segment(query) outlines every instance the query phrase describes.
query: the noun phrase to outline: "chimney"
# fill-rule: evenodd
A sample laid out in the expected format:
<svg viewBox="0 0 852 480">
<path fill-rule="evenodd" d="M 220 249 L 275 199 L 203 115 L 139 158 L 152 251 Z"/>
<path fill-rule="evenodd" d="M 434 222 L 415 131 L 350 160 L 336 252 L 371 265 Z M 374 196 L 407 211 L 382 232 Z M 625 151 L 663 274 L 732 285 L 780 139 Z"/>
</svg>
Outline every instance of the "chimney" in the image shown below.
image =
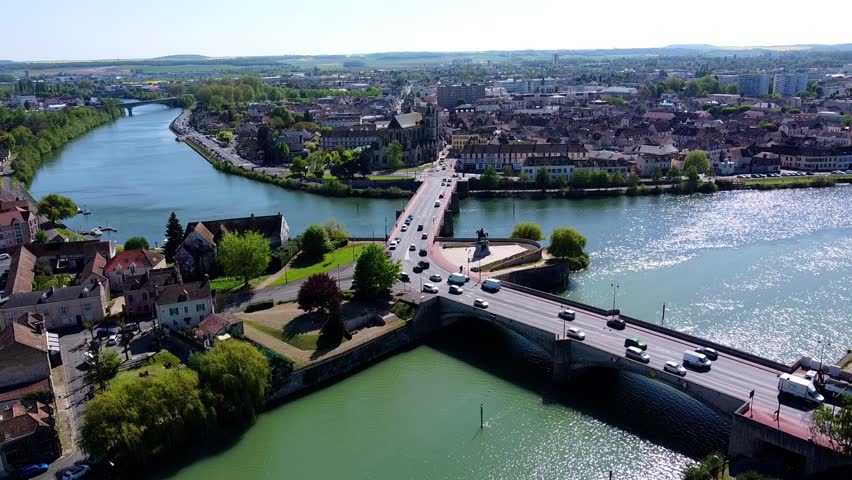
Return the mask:
<svg viewBox="0 0 852 480">
<path fill-rule="evenodd" d="M 207 285 L 209 282 L 210 281 L 209 276 L 208 274 L 204 274 L 204 279 L 203 277 L 202 285 Z"/>
</svg>

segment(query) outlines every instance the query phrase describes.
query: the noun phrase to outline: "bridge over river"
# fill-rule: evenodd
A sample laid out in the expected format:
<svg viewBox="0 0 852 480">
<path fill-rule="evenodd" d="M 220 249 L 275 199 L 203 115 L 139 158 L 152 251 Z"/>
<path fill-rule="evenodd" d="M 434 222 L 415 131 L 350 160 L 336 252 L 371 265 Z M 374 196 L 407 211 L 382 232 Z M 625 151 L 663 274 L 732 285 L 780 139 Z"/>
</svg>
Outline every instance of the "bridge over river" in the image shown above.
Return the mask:
<svg viewBox="0 0 852 480">
<path fill-rule="evenodd" d="M 133 116 L 133 108 L 143 106 L 145 105 L 158 104 L 164 105 L 172 107 L 176 106 L 178 98 L 176 97 L 165 97 L 167 98 L 162 98 L 150 100 L 132 102 L 122 103 L 121 108 L 126 108 L 128 112 L 128 116 Z"/>
<path fill-rule="evenodd" d="M 849 462 L 829 447 L 825 439 L 812 439 L 809 428 L 812 406 L 779 400 L 777 386 L 779 374 L 797 371 L 801 362 L 791 366 L 624 315 L 618 310 L 605 310 L 507 282 L 499 292 L 491 293 L 479 289 L 485 274 L 467 272 L 471 277 L 462 294 L 450 294 L 445 284 L 439 284 L 438 294 L 420 293 L 422 302 L 439 296 L 441 321 L 447 323 L 463 318 L 476 317 L 498 324 L 520 334 L 552 357 L 554 381 L 567 381 L 575 372 L 596 368 L 615 368 L 652 378 L 698 400 L 732 422 L 728 452 L 731 458 L 756 456 L 768 449 L 782 449 L 797 456 L 805 473 L 818 472 L 843 462 Z M 443 254 L 442 235 L 452 235 L 452 214 L 458 207 L 458 180 L 445 173 L 450 185 L 442 186 L 440 176 L 425 175 L 416 193 L 401 212 L 389 238 L 400 237 L 400 247 L 388 253 L 402 262 L 404 271 L 410 274 L 414 288 L 428 281 L 429 274 L 440 273 L 445 279 L 449 273 L 465 270 L 465 265 L 452 264 Z M 684 352 L 700 346 L 712 347 L 720 353 L 708 371 L 690 371 L 683 377 L 664 371 L 666 360 L 681 362 Z M 638 338 L 647 343 L 650 363 L 642 363 L 626 358 L 624 342 L 627 337 Z M 431 266 L 421 274 L 413 274 L 412 267 L 422 258 L 417 255 L 421 248 L 426 249 Z M 581 341 L 565 337 L 565 329 L 571 325 L 585 332 L 585 339 Z M 557 314 L 566 306 L 577 312 L 574 321 L 563 321 Z M 625 321 L 625 329 L 615 329 L 607 326 L 607 319 L 619 318 Z M 403 219 L 409 215 L 414 217 L 410 231 L 402 232 Z M 487 309 L 475 308 L 472 303 L 477 297 L 489 301 Z M 422 232 L 413 227 L 419 224 L 425 228 Z M 414 243 L 416 252 L 406 248 Z"/>
</svg>

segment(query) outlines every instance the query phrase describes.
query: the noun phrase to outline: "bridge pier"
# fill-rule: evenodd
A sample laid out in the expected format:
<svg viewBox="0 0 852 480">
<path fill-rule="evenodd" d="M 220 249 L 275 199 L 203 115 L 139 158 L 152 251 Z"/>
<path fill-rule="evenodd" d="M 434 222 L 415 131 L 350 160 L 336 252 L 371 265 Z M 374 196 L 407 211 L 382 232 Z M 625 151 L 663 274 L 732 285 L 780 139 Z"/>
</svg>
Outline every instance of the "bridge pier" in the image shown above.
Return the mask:
<svg viewBox="0 0 852 480">
<path fill-rule="evenodd" d="M 133 116 L 133 111 L 132 107 L 125 107 L 128 113 L 128 116 L 131 117 Z"/>
</svg>

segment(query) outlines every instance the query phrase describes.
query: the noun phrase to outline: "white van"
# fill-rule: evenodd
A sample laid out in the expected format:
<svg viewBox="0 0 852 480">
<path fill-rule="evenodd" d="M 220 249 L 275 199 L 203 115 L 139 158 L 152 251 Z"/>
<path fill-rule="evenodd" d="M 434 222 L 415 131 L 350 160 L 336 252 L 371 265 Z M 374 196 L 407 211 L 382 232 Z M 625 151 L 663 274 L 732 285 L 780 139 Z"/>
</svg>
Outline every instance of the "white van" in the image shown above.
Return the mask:
<svg viewBox="0 0 852 480">
<path fill-rule="evenodd" d="M 447 283 L 450 284 L 460 285 L 464 285 L 468 280 L 466 276 L 458 273 L 451 273 L 447 279 Z"/>
<path fill-rule="evenodd" d="M 488 290 L 494 292 L 500 291 L 501 285 L 500 280 L 492 279 L 486 279 L 482 284 L 481 288 L 484 290 Z"/>
<path fill-rule="evenodd" d="M 683 360 L 684 366 L 691 366 L 700 369 L 709 369 L 711 365 L 711 361 L 704 354 L 689 350 L 684 352 Z"/>
</svg>

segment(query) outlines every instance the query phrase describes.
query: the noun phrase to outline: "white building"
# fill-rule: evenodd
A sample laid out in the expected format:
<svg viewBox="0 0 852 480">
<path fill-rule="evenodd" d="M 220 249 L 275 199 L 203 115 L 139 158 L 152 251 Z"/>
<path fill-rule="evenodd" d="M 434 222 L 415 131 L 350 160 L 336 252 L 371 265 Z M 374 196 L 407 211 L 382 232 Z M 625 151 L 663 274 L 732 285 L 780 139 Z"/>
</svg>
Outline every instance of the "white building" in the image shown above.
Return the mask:
<svg viewBox="0 0 852 480">
<path fill-rule="evenodd" d="M 155 299 L 155 309 L 161 326 L 182 330 L 194 328 L 210 314 L 214 312 L 209 281 L 205 279 L 199 282 L 170 285 L 160 288 Z"/>
<path fill-rule="evenodd" d="M 807 90 L 808 78 L 808 73 L 795 73 L 793 74 L 776 74 L 774 77 L 773 93 L 779 94 L 784 97 L 795 96 L 799 93 Z"/>
</svg>

